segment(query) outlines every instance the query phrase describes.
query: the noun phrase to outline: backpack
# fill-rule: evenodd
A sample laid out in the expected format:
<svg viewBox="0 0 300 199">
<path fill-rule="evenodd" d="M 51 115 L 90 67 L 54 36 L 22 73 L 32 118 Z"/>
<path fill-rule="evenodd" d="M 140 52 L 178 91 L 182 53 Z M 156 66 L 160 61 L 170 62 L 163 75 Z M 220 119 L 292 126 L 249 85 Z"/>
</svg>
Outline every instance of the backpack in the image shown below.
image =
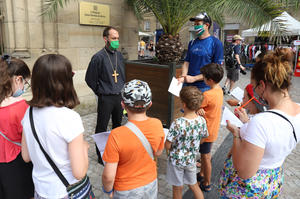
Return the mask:
<svg viewBox="0 0 300 199">
<path fill-rule="evenodd" d="M 227 67 L 232 68 L 236 66 L 237 62 L 237 61 L 234 56 L 234 45 L 227 45 L 225 48 L 225 63 Z"/>
</svg>

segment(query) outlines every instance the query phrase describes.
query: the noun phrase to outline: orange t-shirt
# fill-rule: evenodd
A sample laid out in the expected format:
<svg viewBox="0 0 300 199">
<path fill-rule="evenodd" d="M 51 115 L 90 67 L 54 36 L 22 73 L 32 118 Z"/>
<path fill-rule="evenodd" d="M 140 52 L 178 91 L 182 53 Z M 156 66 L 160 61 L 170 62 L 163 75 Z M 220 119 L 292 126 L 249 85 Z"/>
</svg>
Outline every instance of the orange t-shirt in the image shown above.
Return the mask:
<svg viewBox="0 0 300 199">
<path fill-rule="evenodd" d="M 147 152 L 142 143 L 136 135 L 125 126 L 121 126 L 112 130 L 107 142 L 103 156 L 103 161 L 111 163 L 118 163 L 114 185 L 114 189 L 119 191 L 123 191 L 132 189 L 140 187 L 148 184 L 154 181 L 157 177 L 156 161 L 152 160 L 150 156 Z M 145 136 L 151 145 L 153 150 L 154 155 L 158 150 L 162 150 L 164 147 L 164 136 L 163 127 L 161 121 L 157 119 L 153 118 L 148 118 L 147 120 L 141 121 L 135 121 L 130 120 L 130 122 L 134 123 L 142 132 Z"/>
<path fill-rule="evenodd" d="M 203 108 L 205 112 L 205 118 L 207 123 L 207 127 L 209 135 L 208 137 L 203 139 L 206 142 L 215 142 L 218 136 L 218 133 L 220 126 L 221 117 L 223 101 L 223 92 L 221 88 L 219 87 L 220 88 L 215 88 L 208 90 L 203 93 L 204 97 L 204 99 L 202 103 L 201 108 Z"/>
</svg>

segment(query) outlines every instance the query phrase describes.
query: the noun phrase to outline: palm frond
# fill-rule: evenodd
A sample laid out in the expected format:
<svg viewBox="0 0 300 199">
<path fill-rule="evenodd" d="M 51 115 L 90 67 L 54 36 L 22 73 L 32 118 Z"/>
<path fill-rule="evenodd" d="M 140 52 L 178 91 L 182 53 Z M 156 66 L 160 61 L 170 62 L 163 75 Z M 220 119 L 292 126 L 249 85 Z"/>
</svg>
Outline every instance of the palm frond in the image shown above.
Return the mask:
<svg viewBox="0 0 300 199">
<path fill-rule="evenodd" d="M 224 13 L 225 13 L 230 16 L 234 16 L 235 18 L 240 20 L 242 22 L 250 26 L 251 28 L 260 26 L 270 21 L 274 18 L 280 15 L 284 10 L 282 4 L 277 2 L 273 0 L 217 0 L 213 5 L 219 12 Z"/>
<path fill-rule="evenodd" d="M 133 7 L 135 11 L 137 11 L 136 15 L 138 16 L 142 15 L 146 12 L 151 11 L 155 16 L 162 26 L 164 30 L 164 32 L 168 34 L 175 35 L 179 32 L 182 26 L 188 21 L 190 17 L 194 16 L 200 12 L 205 10 L 206 6 L 204 5 L 212 4 L 213 0 L 182 0 L 128 0 L 129 4 Z M 221 19 L 221 15 L 216 14 L 213 16 L 218 16 L 217 19 Z M 210 13 L 215 13 L 214 11 Z M 220 20 L 218 21 L 222 24 Z"/>
<path fill-rule="evenodd" d="M 51 19 L 55 16 L 59 7 L 63 8 L 66 5 L 71 1 L 69 0 L 44 0 L 44 2 L 42 6 L 42 11 L 41 15 L 45 15 L 49 17 Z"/>
</svg>

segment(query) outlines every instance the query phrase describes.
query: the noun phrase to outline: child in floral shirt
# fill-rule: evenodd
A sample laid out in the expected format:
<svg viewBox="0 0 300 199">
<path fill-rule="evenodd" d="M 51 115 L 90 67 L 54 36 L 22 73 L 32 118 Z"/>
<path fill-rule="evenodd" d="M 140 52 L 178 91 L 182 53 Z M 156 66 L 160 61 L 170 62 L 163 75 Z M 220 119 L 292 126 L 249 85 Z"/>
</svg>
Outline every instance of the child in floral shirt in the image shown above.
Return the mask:
<svg viewBox="0 0 300 199">
<path fill-rule="evenodd" d="M 165 145 L 166 149 L 169 150 L 168 156 L 167 173 L 166 178 L 167 182 L 173 186 L 173 198 L 182 198 L 182 193 L 183 185 L 186 183 L 193 192 L 196 199 L 200 199 L 204 198 L 202 192 L 197 183 L 196 174 L 196 157 L 198 153 L 199 149 L 200 143 L 201 138 L 208 136 L 208 133 L 205 119 L 201 116 L 197 116 L 196 112 L 200 107 L 203 100 L 203 96 L 201 92 L 197 87 L 192 86 L 188 86 L 181 89 L 180 96 L 183 107 L 184 112 L 184 116 L 177 119 L 173 122 L 170 128 Z"/>
</svg>

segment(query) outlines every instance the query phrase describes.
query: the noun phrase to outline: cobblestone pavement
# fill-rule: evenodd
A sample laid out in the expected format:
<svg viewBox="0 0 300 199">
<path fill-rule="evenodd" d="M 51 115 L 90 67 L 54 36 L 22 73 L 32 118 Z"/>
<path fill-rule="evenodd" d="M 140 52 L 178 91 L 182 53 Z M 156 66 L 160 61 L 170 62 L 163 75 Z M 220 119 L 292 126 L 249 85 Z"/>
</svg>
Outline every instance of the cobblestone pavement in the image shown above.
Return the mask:
<svg viewBox="0 0 300 199">
<path fill-rule="evenodd" d="M 93 140 L 92 140 L 91 136 L 94 132 L 97 113 L 91 113 L 82 117 L 85 129 L 85 139 L 90 143 L 89 156 L 89 167 L 88 174 L 93 185 L 93 189 L 97 199 L 102 199 L 109 198 L 101 191 L 101 175 L 104 168 L 98 164 L 96 160 L 96 154 Z M 295 150 L 289 155 L 284 164 L 284 168 L 285 180 L 282 193 L 280 197 L 282 199 L 296 199 L 300 198 L 300 145 L 299 143 Z M 159 192 L 158 199 L 167 199 L 172 198 L 172 187 L 165 182 L 166 160 L 166 154 L 164 153 L 158 160 L 158 176 Z M 292 97 L 296 102 L 300 103 L 300 77 L 293 77 L 293 84 L 290 93 Z M 225 127 L 221 127 L 219 132 L 219 136 L 217 140 L 214 144 L 212 150 L 212 155 L 214 155 L 217 150 L 220 146 L 229 133 Z M 250 71 L 248 71 L 247 75 L 244 76 L 240 75 L 240 79 L 237 84 L 240 88 L 244 88 L 249 82 L 250 75 Z M 225 76 L 220 85 L 224 85 Z M 184 192 L 189 189 L 185 186 L 184 188 Z M 229 96 L 225 96 L 224 100 L 230 98 Z M 206 197 L 209 198 L 214 198 L 212 197 Z"/>
</svg>

